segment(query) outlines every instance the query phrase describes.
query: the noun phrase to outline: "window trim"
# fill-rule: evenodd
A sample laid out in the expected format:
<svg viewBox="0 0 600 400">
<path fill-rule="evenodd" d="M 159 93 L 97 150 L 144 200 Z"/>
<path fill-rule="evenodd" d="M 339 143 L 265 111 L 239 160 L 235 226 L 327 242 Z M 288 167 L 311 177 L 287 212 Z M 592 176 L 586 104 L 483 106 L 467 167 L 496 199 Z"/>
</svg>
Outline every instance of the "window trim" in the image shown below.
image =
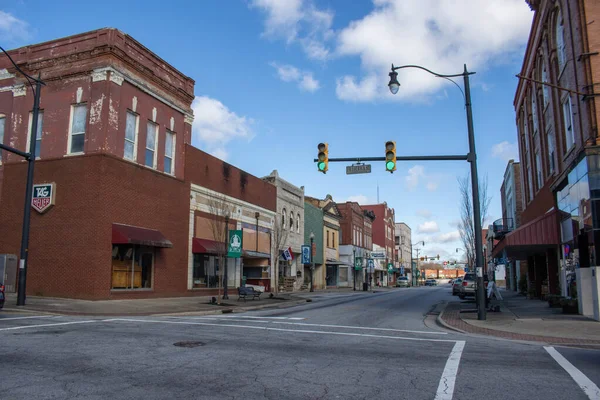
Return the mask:
<svg viewBox="0 0 600 400">
<path fill-rule="evenodd" d="M 300 233 L 300 224 L 301 218 L 300 213 L 297 213 L 296 226 L 297 233 Z"/>
<path fill-rule="evenodd" d="M 564 23 L 564 18 L 562 14 L 562 10 L 559 8 L 556 15 L 554 31 L 556 50 L 557 55 L 558 73 L 559 78 L 567 65 L 567 59 L 565 37 L 564 32 L 565 28 Z M 559 28 L 560 30 L 560 43 L 559 40 Z M 562 46 L 558 45 L 562 42 Z"/>
<path fill-rule="evenodd" d="M 563 122 L 564 135 L 565 143 L 565 156 L 574 148 L 576 143 L 574 126 L 573 111 L 571 96 L 568 94 L 564 96 L 561 102 L 561 111 Z M 568 105 L 568 111 L 570 123 L 570 129 L 567 126 L 566 114 L 565 112 Z M 569 137 L 571 138 L 572 142 L 569 147 L 568 140 Z M 569 135 L 569 129 L 571 134 Z"/>
<path fill-rule="evenodd" d="M 165 159 L 168 158 L 171 160 L 171 170 L 170 172 L 164 171 L 167 174 L 174 176 L 175 174 L 175 153 L 176 137 L 175 133 L 169 130 L 166 130 L 165 135 L 165 153 L 164 155 Z M 171 155 L 169 156 L 167 155 L 166 150 L 167 137 L 171 136 L 173 140 L 172 142 Z M 165 169 L 165 164 L 167 163 L 163 163 L 163 170 Z"/>
<path fill-rule="evenodd" d="M 286 208 L 282 208 L 282 221 L 281 226 L 282 230 L 285 230 L 286 228 L 287 217 L 287 213 Z"/>
<path fill-rule="evenodd" d="M 123 157 L 127 160 L 137 162 L 137 158 L 139 138 L 139 122 L 140 118 L 138 114 L 127 108 L 126 113 L 126 118 L 125 129 L 124 142 L 131 142 L 127 137 L 127 119 L 128 115 L 132 115 L 135 117 L 134 136 L 133 147 L 134 145 L 133 152 L 133 158 L 129 159 L 125 154 L 125 145 L 124 148 Z"/>
<path fill-rule="evenodd" d="M 85 154 L 85 140 L 86 130 L 88 126 L 87 123 L 88 115 L 87 102 L 80 102 L 82 103 L 71 104 L 70 111 L 70 115 L 68 131 L 67 150 L 67 155 L 78 155 Z M 85 125 L 83 133 L 76 133 L 76 135 L 84 135 L 84 149 L 79 152 L 74 152 L 72 151 L 73 125 L 75 110 L 78 107 L 85 107 L 86 112 L 85 121 Z"/>
<path fill-rule="evenodd" d="M 27 138 L 25 152 L 28 153 L 30 148 L 31 140 L 31 134 L 33 119 L 33 111 L 30 111 L 29 114 L 28 121 Z M 37 131 L 36 134 L 36 141 L 39 141 L 40 143 L 36 143 L 36 151 L 40 152 L 41 155 L 41 144 L 43 136 L 43 119 L 44 111 L 41 109 L 39 110 L 38 119 L 41 115 L 42 126 L 40 134 L 40 139 L 37 139 Z M 41 156 L 36 156 L 36 160 L 40 160 Z M 39 128 L 39 121 L 38 126 Z"/>
<path fill-rule="evenodd" d="M 147 121 L 146 139 L 144 155 L 144 166 L 151 168 L 156 170 L 157 168 L 158 144 L 159 140 L 159 125 L 150 120 Z M 152 125 L 155 127 L 154 148 L 153 150 L 148 148 L 148 127 Z M 153 166 L 148 166 L 146 163 L 146 152 L 151 150 L 153 151 Z"/>
</svg>

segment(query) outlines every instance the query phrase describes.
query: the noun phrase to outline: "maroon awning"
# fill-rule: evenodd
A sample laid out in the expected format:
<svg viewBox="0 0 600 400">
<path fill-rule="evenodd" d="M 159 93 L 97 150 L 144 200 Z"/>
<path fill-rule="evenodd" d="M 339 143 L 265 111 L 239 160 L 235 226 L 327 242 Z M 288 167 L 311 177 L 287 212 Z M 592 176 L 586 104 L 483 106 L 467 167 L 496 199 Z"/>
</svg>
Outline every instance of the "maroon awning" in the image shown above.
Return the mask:
<svg viewBox="0 0 600 400">
<path fill-rule="evenodd" d="M 225 243 L 222 243 L 207 239 L 193 238 L 192 247 L 192 252 L 195 253 L 206 254 L 210 254 L 217 255 L 223 248 L 224 250 Z"/>
<path fill-rule="evenodd" d="M 172 248 L 173 244 L 158 230 L 150 229 L 122 224 L 112 223 L 112 244 L 134 244 L 158 247 Z"/>
<path fill-rule="evenodd" d="M 558 215 L 558 211 L 554 210 L 543 215 L 507 234 L 494 248 L 492 252 L 493 257 L 497 257 L 505 249 L 509 257 L 521 257 L 556 246 L 560 244 L 559 236 Z"/>
</svg>

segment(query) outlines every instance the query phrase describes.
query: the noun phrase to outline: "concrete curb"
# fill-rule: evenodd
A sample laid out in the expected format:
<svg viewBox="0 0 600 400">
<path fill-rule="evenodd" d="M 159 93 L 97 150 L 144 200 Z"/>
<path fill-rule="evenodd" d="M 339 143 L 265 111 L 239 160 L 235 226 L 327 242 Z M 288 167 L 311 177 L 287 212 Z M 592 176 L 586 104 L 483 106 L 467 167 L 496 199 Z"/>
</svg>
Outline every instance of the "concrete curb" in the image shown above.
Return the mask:
<svg viewBox="0 0 600 400">
<path fill-rule="evenodd" d="M 446 305 L 441 311 L 439 315 L 437 316 L 436 321 L 438 324 L 447 329 L 464 334 L 469 334 L 469 333 L 462 330 L 454 327 L 450 325 L 443 320 L 443 316 L 445 311 L 448 304 L 447 302 Z"/>
</svg>

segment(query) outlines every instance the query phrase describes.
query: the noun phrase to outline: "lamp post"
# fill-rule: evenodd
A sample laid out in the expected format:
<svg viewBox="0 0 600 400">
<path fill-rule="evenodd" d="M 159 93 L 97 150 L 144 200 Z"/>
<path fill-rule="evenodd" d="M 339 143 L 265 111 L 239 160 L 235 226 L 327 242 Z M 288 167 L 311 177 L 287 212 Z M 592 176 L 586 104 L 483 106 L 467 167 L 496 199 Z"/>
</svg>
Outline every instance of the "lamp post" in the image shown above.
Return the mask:
<svg viewBox="0 0 600 400">
<path fill-rule="evenodd" d="M 464 66 L 464 71 L 459 74 L 445 75 L 439 74 L 421 66 L 415 65 L 407 65 L 396 67 L 392 64 L 392 69 L 389 74 L 390 80 L 388 85 L 392 94 L 396 94 L 399 90 L 400 84 L 397 79 L 398 74 L 395 70 L 407 68 L 414 68 L 423 70 L 437 77 L 449 80 L 457 86 L 462 91 L 458 85 L 450 78 L 457 77 L 463 77 L 464 85 L 464 96 L 467 120 L 469 151 L 467 159 L 471 167 L 472 195 L 476 253 L 475 258 L 477 282 L 478 316 L 478 320 L 486 320 L 485 296 L 482 265 L 483 265 L 482 257 L 483 253 L 482 248 L 480 204 L 478 179 L 477 162 L 471 102 L 471 98 L 469 76 L 475 72 L 468 72 L 466 64 Z"/>
<path fill-rule="evenodd" d="M 225 252 L 223 266 L 224 270 L 223 271 L 223 289 L 224 287 L 222 299 L 229 299 L 228 294 L 228 258 L 227 254 L 228 250 L 229 234 L 229 216 L 225 216 Z"/>
<path fill-rule="evenodd" d="M 356 249 L 357 248 L 353 247 L 353 291 L 356 291 Z"/>
<path fill-rule="evenodd" d="M 417 247 L 416 252 L 417 252 L 416 263 L 416 271 L 419 271 L 419 253 L 421 249 Z M 416 278 L 415 270 L 412 269 L 412 259 L 411 261 L 411 269 L 413 277 L 413 285 L 417 285 L 418 281 Z M 422 244 L 423 248 L 425 246 L 425 242 L 423 241 L 419 241 L 410 247 L 414 248 L 420 244 Z"/>
<path fill-rule="evenodd" d="M 313 252 L 313 248 L 314 238 L 315 236 L 313 232 L 311 232 L 310 235 L 311 250 L 310 255 L 311 253 L 310 259 L 311 263 L 310 268 L 310 292 L 314 292 L 313 281 L 314 265 Z"/>
<path fill-rule="evenodd" d="M 17 71 L 21 73 L 26 78 L 32 89 L 34 96 L 32 123 L 30 135 L 30 145 L 29 152 L 25 153 L 19 150 L 0 143 L 0 151 L 5 150 L 24 157 L 28 163 L 23 220 L 18 280 L 18 285 L 17 306 L 24 306 L 26 299 L 26 286 L 27 264 L 29 247 L 30 225 L 30 218 L 33 184 L 36 147 L 36 137 L 40 107 L 40 102 L 41 86 L 46 84 L 40 78 L 39 73 L 37 79 L 32 77 L 26 73 L 18 66 L 4 49 L 0 46 L 0 51 L 4 52 Z M 32 82 L 36 85 L 34 90 Z"/>
</svg>

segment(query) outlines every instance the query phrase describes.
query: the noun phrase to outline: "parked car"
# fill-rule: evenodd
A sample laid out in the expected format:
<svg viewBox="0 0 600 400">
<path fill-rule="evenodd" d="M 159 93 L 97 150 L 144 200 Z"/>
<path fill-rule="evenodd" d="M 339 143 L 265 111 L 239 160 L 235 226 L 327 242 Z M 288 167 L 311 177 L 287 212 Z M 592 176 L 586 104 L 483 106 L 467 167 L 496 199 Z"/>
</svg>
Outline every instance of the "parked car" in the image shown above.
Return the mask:
<svg viewBox="0 0 600 400">
<path fill-rule="evenodd" d="M 434 279 L 427 279 L 425 282 L 425 286 L 437 286 L 437 281 Z"/>
<path fill-rule="evenodd" d="M 457 278 L 453 281 L 452 286 L 452 295 L 454 296 L 459 294 L 461 286 L 462 286 L 462 278 Z"/>
<path fill-rule="evenodd" d="M 396 283 L 396 287 L 409 287 L 410 285 L 410 281 L 409 283 L 408 277 L 403 276 L 399 276 L 401 277 L 398 277 Z"/>
<path fill-rule="evenodd" d="M 461 300 L 468 296 L 471 296 L 475 297 L 476 289 L 476 282 L 477 278 L 475 273 L 468 273 L 464 275 L 462 283 L 458 295 Z M 485 287 L 486 288 L 489 281 L 487 275 L 483 275 Z"/>
<path fill-rule="evenodd" d="M 454 280 L 455 279 L 450 279 L 448 282 L 449 284 L 453 284 Z"/>
<path fill-rule="evenodd" d="M 0 309 L 2 309 L 4 305 L 5 301 L 5 286 L 2 284 L 0 284 Z"/>
</svg>

